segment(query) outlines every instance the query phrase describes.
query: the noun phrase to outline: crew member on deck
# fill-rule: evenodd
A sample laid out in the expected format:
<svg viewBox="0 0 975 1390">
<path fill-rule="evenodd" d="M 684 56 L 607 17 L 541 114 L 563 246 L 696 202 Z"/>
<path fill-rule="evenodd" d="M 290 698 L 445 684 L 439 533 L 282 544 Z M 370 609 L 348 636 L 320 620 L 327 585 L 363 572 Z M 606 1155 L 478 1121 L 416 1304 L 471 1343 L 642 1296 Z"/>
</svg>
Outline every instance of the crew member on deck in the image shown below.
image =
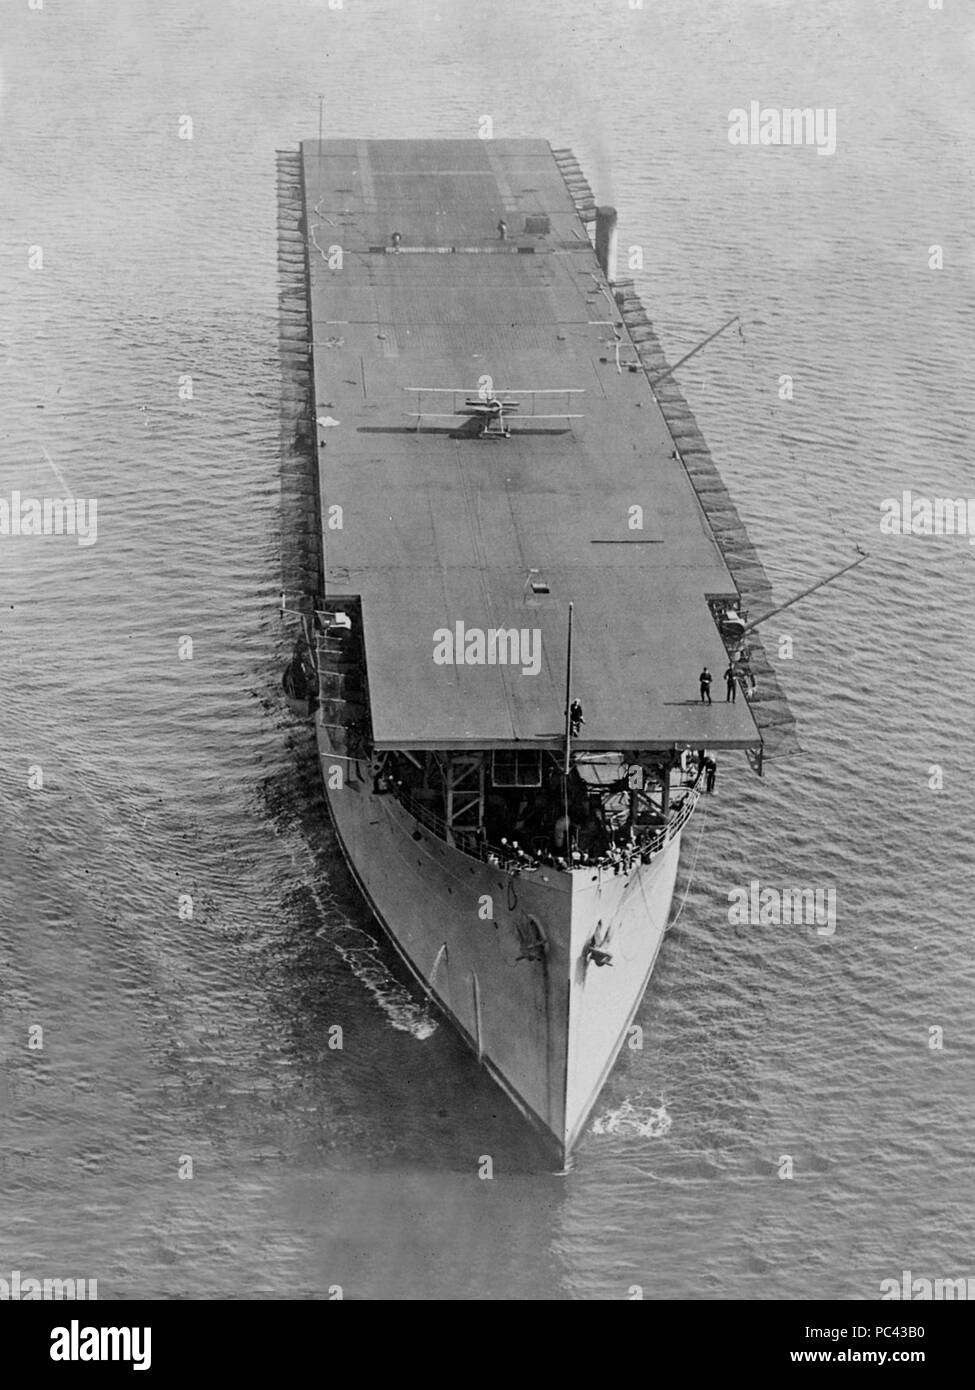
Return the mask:
<svg viewBox="0 0 975 1390">
<path fill-rule="evenodd" d="M 726 702 L 735 702 L 737 690 L 737 678 L 735 668 L 733 664 L 729 664 L 724 674 L 724 678 L 726 682 Z"/>
<path fill-rule="evenodd" d="M 706 665 L 702 670 L 699 678 L 700 684 L 700 696 L 701 702 L 706 702 L 711 706 L 712 700 L 710 691 L 712 678 L 709 668 Z"/>
</svg>

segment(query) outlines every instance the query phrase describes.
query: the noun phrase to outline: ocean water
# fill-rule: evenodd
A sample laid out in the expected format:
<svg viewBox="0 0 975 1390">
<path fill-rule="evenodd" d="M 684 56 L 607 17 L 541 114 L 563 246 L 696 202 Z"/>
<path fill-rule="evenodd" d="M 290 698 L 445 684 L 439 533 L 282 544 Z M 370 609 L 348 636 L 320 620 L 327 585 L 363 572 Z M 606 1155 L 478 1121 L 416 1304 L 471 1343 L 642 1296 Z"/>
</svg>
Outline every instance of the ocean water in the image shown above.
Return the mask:
<svg viewBox="0 0 975 1390">
<path fill-rule="evenodd" d="M 489 7 L 431 0 L 74 1 L 7 8 L 0 50 L 0 494 L 97 498 L 97 540 L 0 538 L 0 1274 L 97 1278 L 100 1298 L 277 1296 L 411 1299 L 876 1298 L 883 1278 L 973 1276 L 973 1016 L 975 553 L 966 536 L 883 536 L 880 505 L 887 497 L 972 495 L 974 18 L 915 0 L 643 0 L 501 0 Z M 618 205 L 621 249 L 672 361 L 734 312 L 744 321 L 681 369 L 679 379 L 782 601 L 866 548 L 870 562 L 763 629 L 806 751 L 755 779 L 742 759 L 722 758 L 716 795 L 686 834 L 672 926 L 640 1014 L 644 1048 L 620 1059 L 567 1174 L 548 1172 L 522 1123 L 400 973 L 340 861 L 323 805 L 312 739 L 278 698 L 288 640 L 277 611 L 283 570 L 296 563 L 294 490 L 282 464 L 275 153 L 317 134 L 321 95 L 327 135 L 472 137 L 487 114 L 498 136 L 542 136 L 575 150 L 600 200 Z M 730 146 L 727 113 L 751 103 L 836 108 L 837 150 Z M 836 888 L 836 929 L 729 923 L 728 892 L 750 884 Z"/>
</svg>

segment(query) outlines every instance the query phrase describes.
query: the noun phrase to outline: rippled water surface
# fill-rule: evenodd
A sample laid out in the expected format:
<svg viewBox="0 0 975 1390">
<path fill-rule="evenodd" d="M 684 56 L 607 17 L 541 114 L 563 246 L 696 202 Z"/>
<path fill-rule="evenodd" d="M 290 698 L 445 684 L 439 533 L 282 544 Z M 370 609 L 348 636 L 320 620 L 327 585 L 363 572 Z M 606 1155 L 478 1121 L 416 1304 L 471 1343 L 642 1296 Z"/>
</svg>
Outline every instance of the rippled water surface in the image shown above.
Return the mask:
<svg viewBox="0 0 975 1390">
<path fill-rule="evenodd" d="M 880 501 L 900 494 L 972 496 L 974 16 L 917 2 L 710 0 L 501 1 L 489 7 L 429 0 L 206 0 L 80 0 L 7 10 L 0 53 L 2 318 L 0 330 L 0 494 L 97 497 L 97 543 L 0 538 L 0 846 L 0 1271 L 97 1278 L 100 1296 L 273 1294 L 411 1299 L 653 1297 L 876 1297 L 883 1277 L 973 1275 L 972 687 L 975 680 L 975 551 L 964 537 L 882 537 Z M 275 153 L 317 133 L 321 92 L 328 135 L 472 137 L 485 113 L 501 136 L 542 136 L 574 149 L 600 198 L 619 206 L 622 249 L 642 248 L 635 279 L 672 361 L 734 311 L 745 321 L 683 368 L 679 378 L 782 600 L 866 547 L 870 563 L 764 629 L 807 752 L 758 779 L 726 756 L 713 800 L 687 833 L 671 928 L 642 1011 L 644 1046 L 617 1066 L 567 1175 L 547 1173 L 521 1122 L 400 976 L 344 869 L 326 819 L 311 737 L 280 703 L 282 558 L 295 539 L 282 477 Z M 729 146 L 727 112 L 749 104 L 836 107 L 838 152 Z M 837 930 L 728 925 L 728 889 L 752 881 L 837 888 Z M 477 1179 L 478 1156 L 488 1153 L 496 1178 Z M 333 1022 L 345 1028 L 342 1052 L 328 1047 Z"/>
</svg>

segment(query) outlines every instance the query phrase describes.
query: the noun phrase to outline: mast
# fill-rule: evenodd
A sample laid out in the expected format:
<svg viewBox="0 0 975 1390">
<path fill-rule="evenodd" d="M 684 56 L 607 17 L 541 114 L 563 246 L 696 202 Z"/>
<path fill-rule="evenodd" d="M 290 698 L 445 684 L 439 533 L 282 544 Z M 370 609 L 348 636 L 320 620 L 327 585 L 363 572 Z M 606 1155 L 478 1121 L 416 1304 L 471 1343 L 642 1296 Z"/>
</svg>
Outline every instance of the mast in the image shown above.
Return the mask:
<svg viewBox="0 0 975 1390">
<path fill-rule="evenodd" d="M 566 826 L 566 857 L 571 863 L 571 832 L 569 820 L 569 807 L 568 784 L 571 756 L 571 717 L 570 713 L 571 701 L 573 617 L 574 605 L 570 600 L 568 616 L 567 651 L 565 697 L 564 759 L 563 784 L 563 803 Z"/>
</svg>

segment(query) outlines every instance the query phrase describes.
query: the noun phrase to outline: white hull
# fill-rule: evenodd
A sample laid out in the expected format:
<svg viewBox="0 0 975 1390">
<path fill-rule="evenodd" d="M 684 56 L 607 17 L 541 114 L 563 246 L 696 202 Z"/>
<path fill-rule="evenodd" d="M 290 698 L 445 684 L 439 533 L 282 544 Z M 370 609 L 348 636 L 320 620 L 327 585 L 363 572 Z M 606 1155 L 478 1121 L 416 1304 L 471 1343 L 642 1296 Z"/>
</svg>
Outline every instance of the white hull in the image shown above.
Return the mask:
<svg viewBox="0 0 975 1390">
<path fill-rule="evenodd" d="M 338 755 L 319 716 L 319 751 L 332 819 L 349 868 L 378 920 L 423 988 L 446 1014 L 496 1081 L 551 1142 L 563 1162 L 577 1139 L 624 1042 L 647 985 L 667 923 L 679 859 L 680 828 L 647 865 L 638 865 L 627 874 L 588 868 L 563 873 L 549 867 L 515 876 L 449 846 L 422 825 L 391 794 L 374 794 L 366 763 L 357 777 L 355 764 Z M 599 967 L 584 955 L 595 934 L 613 963 Z"/>
</svg>

